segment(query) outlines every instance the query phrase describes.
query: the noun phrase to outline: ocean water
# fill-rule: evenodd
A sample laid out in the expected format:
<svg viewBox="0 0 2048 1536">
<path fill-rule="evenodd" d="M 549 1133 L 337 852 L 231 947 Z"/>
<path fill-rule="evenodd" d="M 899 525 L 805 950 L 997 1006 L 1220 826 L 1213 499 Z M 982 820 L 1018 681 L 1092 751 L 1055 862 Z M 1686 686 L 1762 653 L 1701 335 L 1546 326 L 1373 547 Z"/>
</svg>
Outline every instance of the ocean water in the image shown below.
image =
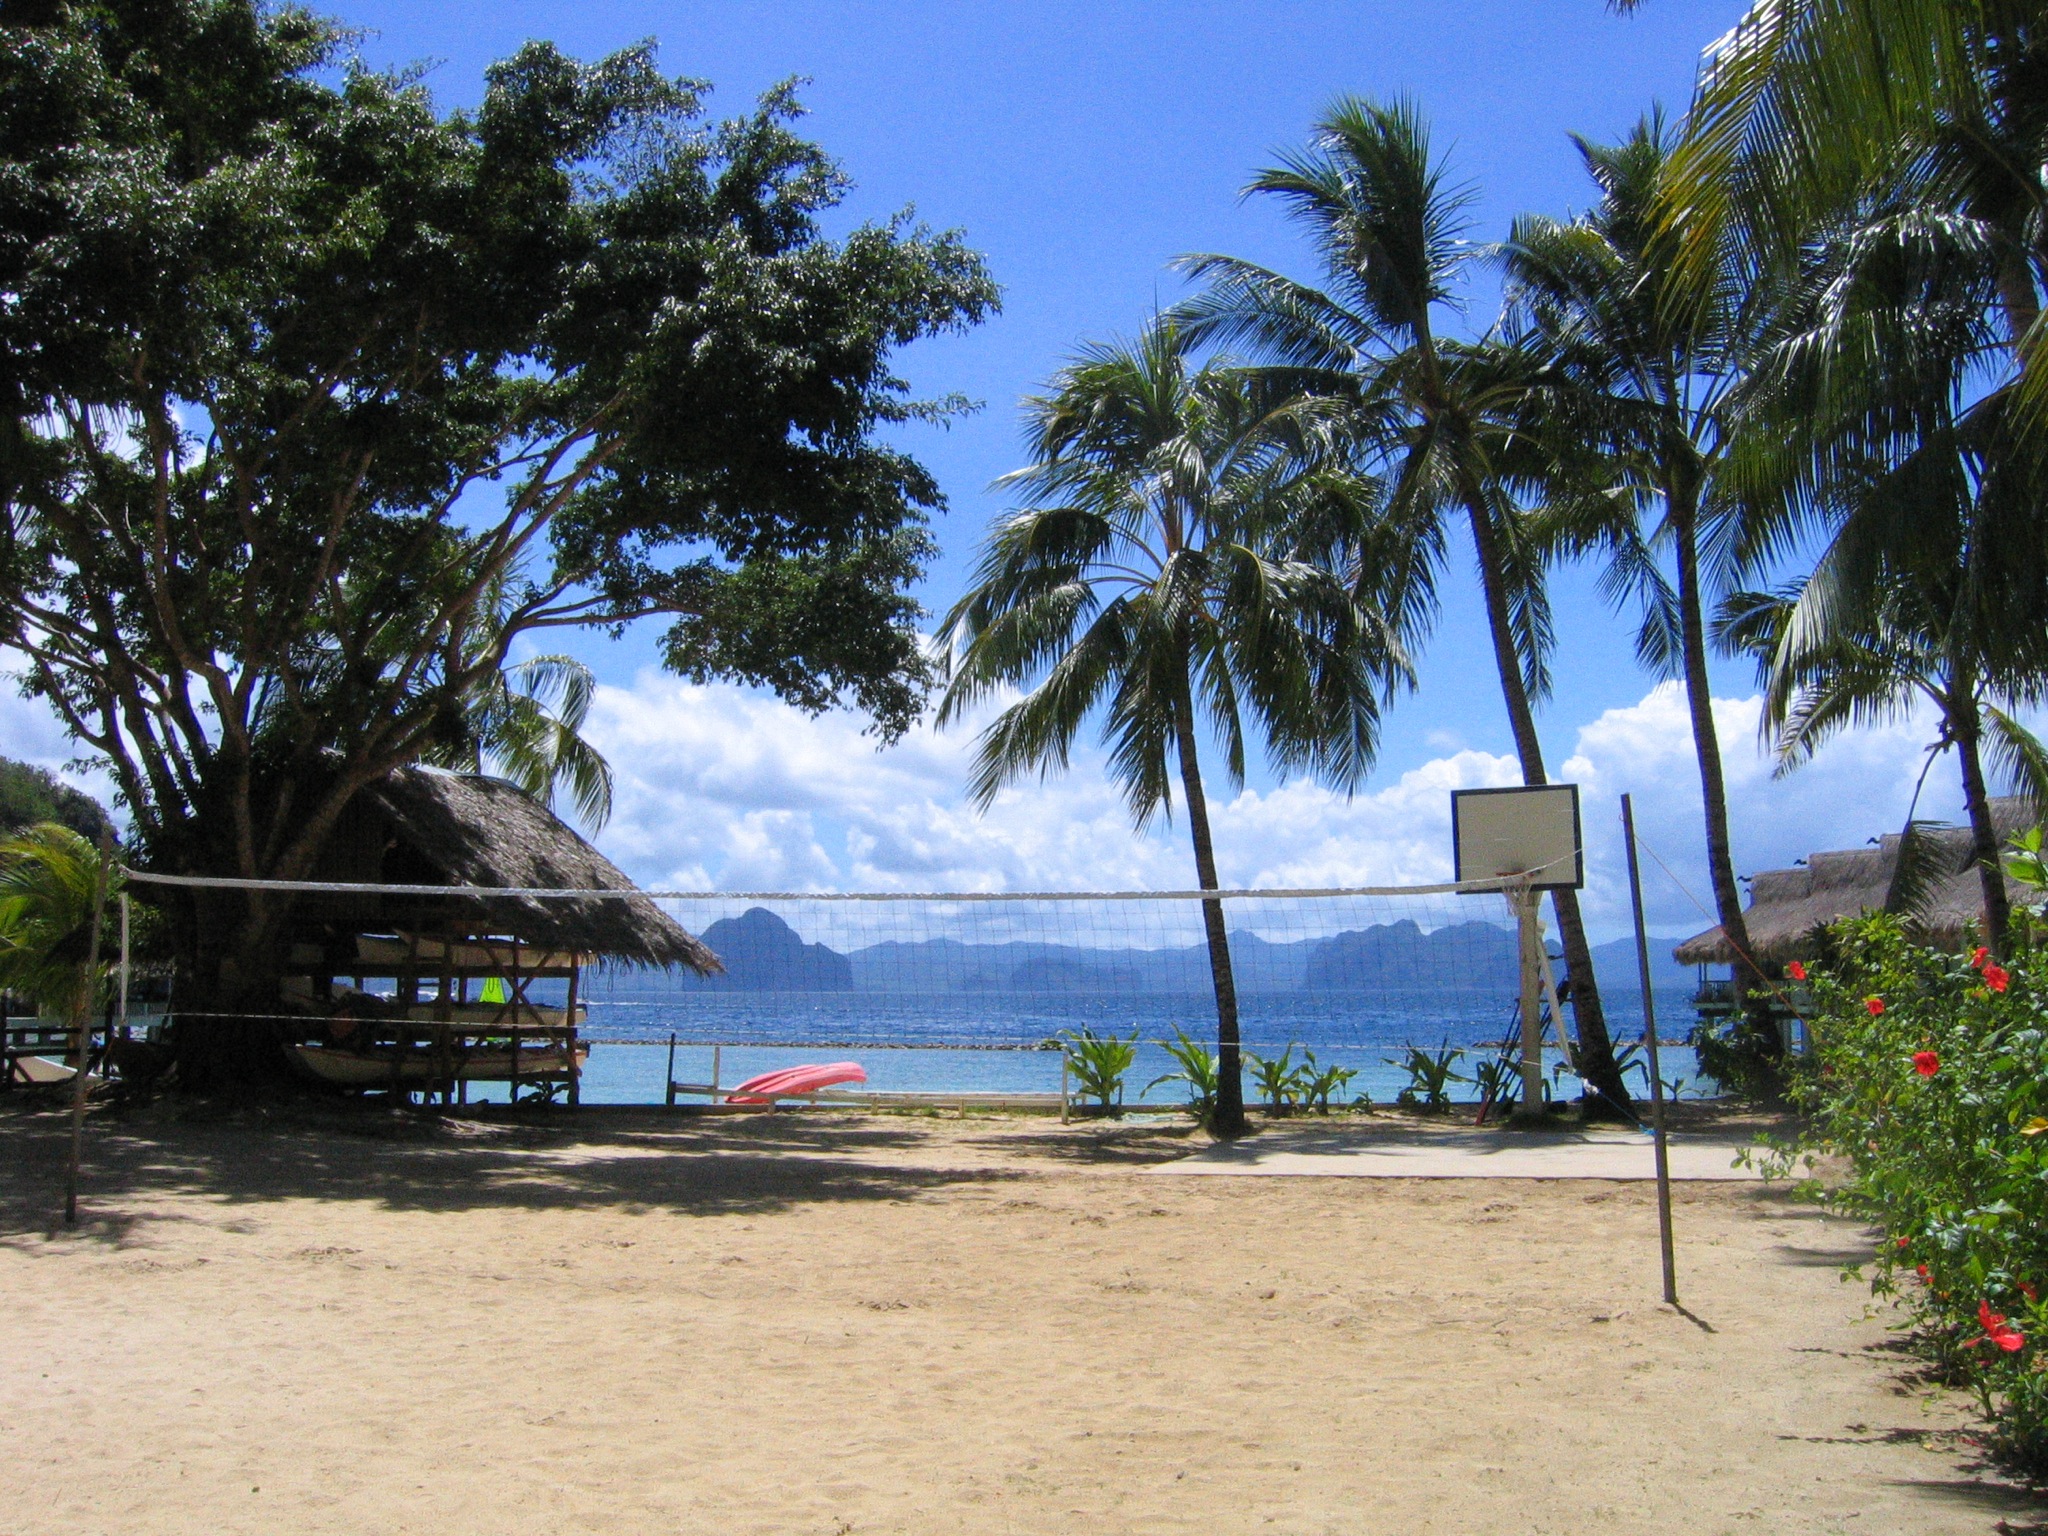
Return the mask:
<svg viewBox="0 0 2048 1536">
<path fill-rule="evenodd" d="M 1154 1083 L 1176 1067 L 1159 1043 L 1181 1029 L 1197 1040 L 1214 1041 L 1214 1003 L 1210 997 L 1114 993 L 973 994 L 857 992 L 691 992 L 607 985 L 601 979 L 590 991 L 585 1034 L 593 1043 L 581 1090 L 585 1103 L 662 1103 L 672 1033 L 678 1081 L 708 1082 L 716 1043 L 722 1085 L 802 1062 L 856 1060 L 877 1090 L 1058 1092 L 1062 1059 L 1058 1049 L 1033 1049 L 1067 1030 L 1139 1037 L 1138 1057 L 1126 1080 L 1124 1103 L 1168 1107 L 1185 1099 L 1181 1083 Z M 1245 1049 L 1261 1057 L 1312 1050 L 1320 1064 L 1353 1067 L 1359 1072 L 1342 1099 L 1365 1091 L 1375 1102 L 1390 1103 L 1410 1077 L 1391 1061 L 1410 1047 L 1459 1049 L 1465 1075 L 1516 1029 L 1511 1015 L 1486 1019 L 1428 992 L 1404 996 L 1383 991 L 1371 995 L 1253 994 L 1240 1002 Z M 1656 993 L 1664 1077 L 1689 1098 L 1713 1091 L 1682 1042 L 1693 1018 L 1686 990 Z M 1605 995 L 1611 1033 L 1622 1046 L 1641 1037 L 1640 994 L 1616 991 Z M 1567 1073 L 1557 1081 L 1560 1096 L 1577 1097 L 1578 1082 Z M 1631 1087 L 1648 1092 L 1643 1071 L 1630 1070 Z M 1456 1084 L 1455 1097 L 1475 1097 L 1470 1084 Z M 1547 1054 L 1551 1066 L 1564 1064 L 1554 1044 Z"/>
</svg>

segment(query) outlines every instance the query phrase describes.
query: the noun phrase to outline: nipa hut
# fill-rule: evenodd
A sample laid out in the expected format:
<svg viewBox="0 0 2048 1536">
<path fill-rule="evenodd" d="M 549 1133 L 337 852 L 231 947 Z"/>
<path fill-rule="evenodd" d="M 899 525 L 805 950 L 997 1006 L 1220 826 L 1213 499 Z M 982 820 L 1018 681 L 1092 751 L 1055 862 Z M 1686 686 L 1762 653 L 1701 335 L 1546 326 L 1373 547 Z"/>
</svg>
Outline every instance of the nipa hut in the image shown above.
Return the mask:
<svg viewBox="0 0 2048 1536">
<path fill-rule="evenodd" d="M 297 1068 L 341 1086 L 466 1096 L 470 1081 L 510 1081 L 514 1098 L 522 1086 L 562 1085 L 575 1103 L 585 1049 L 578 1040 L 582 974 L 595 964 L 713 972 L 718 958 L 665 914 L 585 839 L 516 786 L 495 778 L 413 767 L 399 770 L 358 797 L 334 835 L 314 880 L 346 884 L 491 887 L 508 894 L 443 896 L 420 892 L 317 892 L 296 900 L 280 997 L 289 1014 L 307 1022 L 285 1046 Z M 563 897 L 511 894 L 520 890 L 572 890 L 621 894 Z"/>
<path fill-rule="evenodd" d="M 1764 965 L 1780 965 L 1803 956 L 1816 930 L 1845 917 L 1903 908 L 1899 833 L 1887 833 L 1867 848 L 1812 853 L 1802 867 L 1763 871 L 1753 877 L 1746 919 L 1755 958 Z M 1914 834 L 1931 869 L 1923 898 L 1903 917 L 1920 942 L 1951 949 L 1960 948 L 1968 925 L 1982 926 L 1982 887 L 1972 859 L 1971 835 L 1967 827 L 1920 827 Z M 1673 952 L 1680 964 L 1731 965 L 1736 957 L 1719 924 L 1685 940 Z M 1992 800 L 1992 814 L 2001 842 L 2036 822 L 2030 802 L 2013 798 Z M 2038 897 L 2008 880 L 2007 891 L 2016 907 Z"/>
</svg>

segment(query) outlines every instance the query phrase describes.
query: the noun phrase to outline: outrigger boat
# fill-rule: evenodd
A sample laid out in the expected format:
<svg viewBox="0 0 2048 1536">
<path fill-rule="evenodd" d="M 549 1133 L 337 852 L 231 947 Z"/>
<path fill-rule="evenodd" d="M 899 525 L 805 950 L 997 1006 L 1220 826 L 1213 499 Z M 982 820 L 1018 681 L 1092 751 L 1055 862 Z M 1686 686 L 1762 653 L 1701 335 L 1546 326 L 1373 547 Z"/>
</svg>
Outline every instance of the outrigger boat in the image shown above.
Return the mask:
<svg viewBox="0 0 2048 1536">
<path fill-rule="evenodd" d="M 449 1082 L 536 1080 L 565 1076 L 573 1069 L 580 1073 L 589 1055 L 588 1047 L 579 1043 L 571 1053 L 557 1043 L 539 1043 L 516 1052 L 502 1046 L 464 1052 L 455 1049 L 446 1060 L 430 1050 L 397 1053 L 391 1050 L 356 1051 L 330 1045 L 288 1045 L 287 1054 L 296 1067 L 320 1081 L 341 1087 L 372 1088 L 394 1084 L 414 1088 Z"/>
</svg>

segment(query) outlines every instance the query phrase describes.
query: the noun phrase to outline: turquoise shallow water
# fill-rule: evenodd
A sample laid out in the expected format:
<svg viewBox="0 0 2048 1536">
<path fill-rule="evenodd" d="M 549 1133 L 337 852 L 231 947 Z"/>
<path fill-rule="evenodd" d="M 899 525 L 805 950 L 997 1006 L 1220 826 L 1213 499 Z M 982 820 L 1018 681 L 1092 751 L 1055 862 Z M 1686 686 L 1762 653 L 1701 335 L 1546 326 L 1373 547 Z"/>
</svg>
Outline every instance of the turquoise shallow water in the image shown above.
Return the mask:
<svg viewBox="0 0 2048 1536">
<path fill-rule="evenodd" d="M 1149 1085 L 1175 1068 L 1159 1042 L 1181 1027 L 1197 1039 L 1214 1038 L 1214 1005 L 1208 998 L 1121 994 L 950 996 L 933 994 L 754 992 L 676 994 L 666 988 L 593 987 L 585 1035 L 594 1042 L 582 1089 L 586 1103 L 661 1103 L 670 1033 L 678 1035 L 676 1077 L 688 1081 L 708 1081 L 712 1042 L 721 1042 L 720 1083 L 807 1061 L 857 1060 L 877 1090 L 1057 1092 L 1061 1082 L 1058 1050 L 956 1048 L 1026 1046 L 1078 1027 L 1140 1039 L 1138 1058 L 1127 1078 L 1125 1102 L 1169 1106 L 1185 1097 L 1181 1084 Z M 1387 1061 L 1412 1043 L 1434 1051 L 1446 1044 L 1464 1050 L 1463 1072 L 1496 1053 L 1483 1045 L 1512 1033 L 1513 1019 L 1474 1019 L 1431 995 L 1408 997 L 1285 994 L 1243 999 L 1242 1032 L 1249 1051 L 1273 1057 L 1289 1046 L 1312 1049 L 1320 1062 L 1357 1068 L 1348 1096 L 1363 1090 L 1376 1102 L 1391 1102 L 1409 1076 Z M 1611 1031 L 1618 1041 L 1634 1040 L 1641 1032 L 1640 994 L 1616 993 L 1606 999 Z M 1693 1018 L 1684 991 L 1657 994 L 1660 1037 L 1681 1040 Z M 1681 1045 L 1665 1046 L 1663 1075 L 1693 1097 L 1704 1090 L 1692 1053 Z M 1567 1076 L 1558 1091 L 1575 1098 L 1578 1084 Z M 1648 1092 L 1640 1071 L 1629 1074 L 1638 1092 Z M 1471 1086 L 1460 1084 L 1456 1096 L 1473 1097 Z"/>
</svg>

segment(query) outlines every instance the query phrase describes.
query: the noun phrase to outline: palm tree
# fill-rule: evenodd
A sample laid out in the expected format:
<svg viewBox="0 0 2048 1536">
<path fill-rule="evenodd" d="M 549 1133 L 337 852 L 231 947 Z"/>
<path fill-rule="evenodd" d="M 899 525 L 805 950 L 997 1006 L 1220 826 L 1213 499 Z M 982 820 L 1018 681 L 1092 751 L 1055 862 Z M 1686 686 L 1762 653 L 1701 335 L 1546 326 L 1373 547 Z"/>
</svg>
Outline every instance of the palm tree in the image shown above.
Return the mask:
<svg viewBox="0 0 2048 1536">
<path fill-rule="evenodd" d="M 1538 550 L 1510 495 L 1502 473 L 1514 452 L 1526 384 L 1514 356 L 1495 346 L 1447 342 L 1435 332 L 1434 311 L 1455 299 L 1460 271 L 1479 253 L 1468 243 L 1462 214 L 1473 194 L 1450 183 L 1414 107 L 1344 98 L 1317 123 L 1310 147 L 1255 175 L 1246 192 L 1275 196 L 1309 231 L 1329 285 L 1322 291 L 1250 262 L 1215 254 L 1184 258 L 1182 267 L 1211 286 L 1178 310 L 1195 335 L 1256 348 L 1273 382 L 1346 402 L 1353 431 L 1389 465 L 1391 518 L 1410 529 L 1428 558 L 1425 578 L 1440 564 L 1448 520 L 1462 515 L 1470 529 L 1497 670 L 1524 783 L 1548 782 L 1532 706 L 1547 691 L 1546 656 L 1551 639 Z M 1623 1113 L 1630 1100 L 1613 1056 L 1575 891 L 1553 890 L 1587 1078 L 1602 1099 Z"/>
<path fill-rule="evenodd" d="M 1666 223 L 1680 237 L 1676 258 L 1703 269 L 1719 264 L 1722 241 L 1734 233 L 1757 271 L 1794 268 L 1813 233 L 1873 199 L 1942 219 L 1982 251 L 1989 274 L 1983 302 L 1998 322 L 2009 378 L 2028 402 L 2027 429 L 2039 435 L 2048 398 L 2048 350 L 2043 349 L 2043 279 L 2048 273 L 2048 77 L 2039 60 L 2048 8 L 2038 0 L 1758 0 L 1735 28 L 1710 49 L 1675 170 Z"/>
<path fill-rule="evenodd" d="M 105 973 L 88 974 L 87 963 L 95 899 L 102 873 L 100 852 L 90 841 L 62 824 L 46 821 L 0 841 L 0 988 L 32 1000 L 45 1017 L 75 1021 L 90 1013 Z M 117 894 L 120 880 L 114 875 L 109 886 Z"/>
<path fill-rule="evenodd" d="M 581 735 L 596 694 L 596 679 L 589 667 L 571 656 L 540 655 L 518 663 L 503 664 L 483 675 L 458 706 L 442 718 L 421 760 L 433 766 L 478 773 L 490 769 L 549 806 L 565 791 L 587 827 L 598 830 L 610 818 L 613 786 L 610 765 Z M 496 581 L 480 606 L 489 626 L 484 643 L 500 643 L 515 599 L 510 579 Z"/>
<path fill-rule="evenodd" d="M 2048 544 L 2039 510 L 2048 495 L 2048 444 L 2005 360 L 2000 291 L 2003 251 L 1975 225 L 1927 202 L 1913 186 L 1865 197 L 1809 237 L 1798 268 L 1780 277 L 1752 370 L 1728 473 L 1744 506 L 1738 556 L 1752 570 L 1795 543 L 1818 537 L 1823 547 L 1810 577 L 1778 604 L 1751 599 L 1737 605 L 1729 633 L 1754 651 L 1767 646 L 1771 703 L 1787 759 L 1843 722 L 1891 715 L 1924 695 L 1943 715 L 1942 742 L 1957 748 L 1982 886 L 1987 944 L 2004 946 L 2008 912 L 1984 769 L 1986 704 L 2027 705 L 2048 693 Z M 2009 757 L 2016 728 L 2002 709 L 1990 714 L 1996 755 Z"/>
<path fill-rule="evenodd" d="M 544 655 L 502 668 L 477 687 L 463 712 L 424 759 L 434 765 L 478 773 L 490 769 L 550 806 L 565 790 L 586 826 L 599 829 L 609 818 L 612 802 L 612 776 L 608 761 L 580 735 L 595 695 L 595 677 L 586 665 L 566 655 Z"/>
<path fill-rule="evenodd" d="M 1731 851 L 1725 787 L 1708 668 L 1704 551 L 1729 530 L 1733 510 L 1718 477 L 1733 436 L 1746 337 L 1743 293 L 1725 267 L 1702 269 L 1674 264 L 1657 229 L 1672 141 L 1661 114 L 1651 114 L 1614 147 L 1575 140 L 1601 199 L 1574 221 L 1529 215 L 1517 220 L 1504 251 L 1512 341 L 1531 354 L 1539 371 L 1528 402 L 1538 448 L 1537 489 L 1561 543 L 1577 550 L 1599 549 L 1608 557 L 1607 584 L 1613 595 L 1642 601 L 1637 654 L 1657 675 L 1683 679 L 1702 793 L 1708 867 L 1718 920 L 1737 958 L 1738 995 L 1747 996 L 1759 987 Z"/>
<path fill-rule="evenodd" d="M 1176 769 L 1202 891 L 1220 890 L 1200 757 L 1204 732 L 1220 740 L 1227 779 L 1243 783 L 1249 730 L 1258 729 L 1276 768 L 1308 772 L 1349 790 L 1374 760 L 1381 706 L 1410 675 L 1404 649 L 1404 541 L 1381 547 L 1371 529 L 1378 486 L 1351 466 L 1323 403 L 1268 388 L 1217 358 L 1195 367 L 1187 330 L 1161 320 L 1129 344 L 1090 346 L 1026 407 L 1033 463 L 998 482 L 1020 493 L 1024 505 L 993 528 L 971 588 L 945 617 L 940 638 L 954 654 L 939 721 L 950 724 L 998 689 L 1029 688 L 980 734 L 969 793 L 982 807 L 1022 774 L 1066 766 L 1076 735 L 1096 719 L 1134 819 L 1141 827 L 1171 806 Z M 1244 1131 L 1237 1003 L 1222 901 L 1201 902 L 1217 1010 L 1221 1084 L 1212 1124 L 1225 1137 Z"/>
<path fill-rule="evenodd" d="M 1972 642 L 1947 628 L 1954 612 L 1952 572 L 1895 570 L 1884 599 L 1872 609 L 1831 600 L 1825 590 L 1831 575 L 1825 567 L 1806 582 L 1779 594 L 1735 594 L 1724 613 L 1723 632 L 1730 644 L 1756 656 L 1766 692 L 1762 727 L 1773 742 L 1781 774 L 1797 766 L 1842 728 L 1908 719 L 1922 702 L 1933 704 L 1941 724 L 1931 757 L 1955 748 L 1980 882 L 1984 940 L 2002 956 L 2011 918 L 1996 829 L 1991 818 L 1987 762 L 2040 754 L 2040 747 L 2007 711 L 2040 700 L 2039 690 L 2020 698 L 2002 692 L 1980 667 Z"/>
</svg>

